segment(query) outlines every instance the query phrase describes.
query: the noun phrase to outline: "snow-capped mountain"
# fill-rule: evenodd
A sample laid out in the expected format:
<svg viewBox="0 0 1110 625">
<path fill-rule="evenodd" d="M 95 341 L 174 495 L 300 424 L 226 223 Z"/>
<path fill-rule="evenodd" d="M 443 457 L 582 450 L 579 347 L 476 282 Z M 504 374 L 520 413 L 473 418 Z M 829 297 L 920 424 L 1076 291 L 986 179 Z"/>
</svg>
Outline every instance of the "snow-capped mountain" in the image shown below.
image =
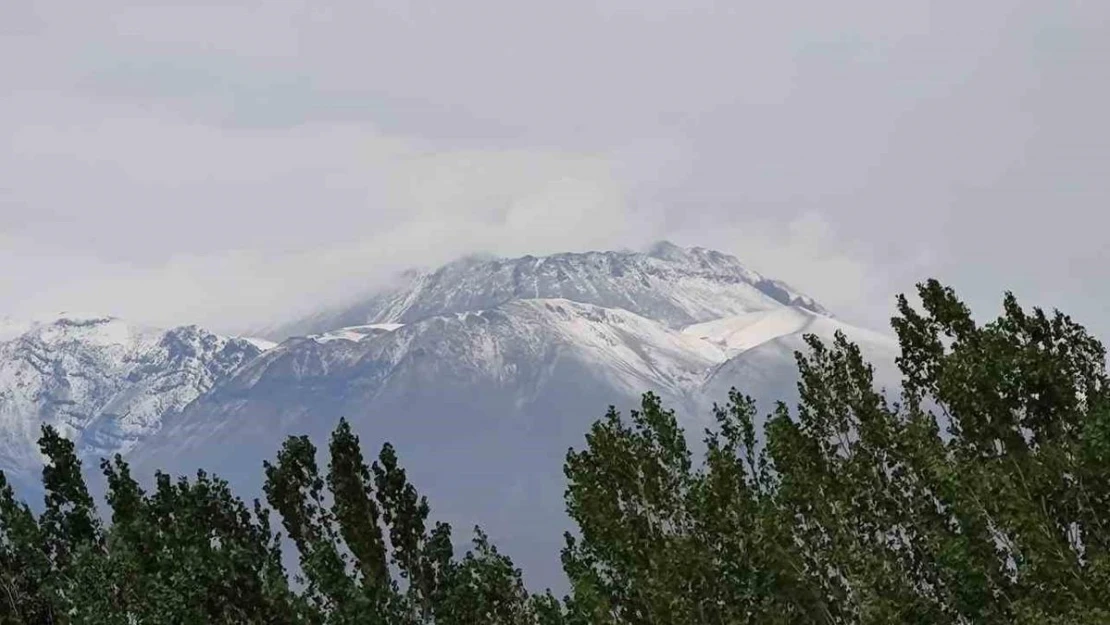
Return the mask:
<svg viewBox="0 0 1110 625">
<path fill-rule="evenodd" d="M 160 427 L 163 417 L 178 412 L 262 350 L 255 342 L 218 336 L 194 326 L 162 330 L 127 323 L 111 317 L 66 314 L 53 319 L 2 325 L 7 331 L 0 338 L 0 468 L 15 475 L 37 471 L 39 460 L 36 443 L 42 424 L 52 425 L 76 442 L 82 455 L 93 458 L 125 451 Z"/>
<path fill-rule="evenodd" d="M 891 338 L 835 320 L 819 303 L 780 282 L 748 270 L 736 258 L 714 251 L 660 243 L 645 252 L 594 252 L 508 259 L 471 257 L 434 270 L 407 272 L 396 286 L 266 333 L 281 344 L 218 337 L 194 327 L 163 331 L 138 328 L 113 319 L 63 320 L 27 328 L 15 323 L 0 327 L 10 338 L 0 344 L 0 425 L 5 443 L 0 452 L 0 468 L 30 465 L 40 423 L 51 422 L 75 438 L 88 457 L 125 450 L 137 476 L 151 476 L 156 469 L 186 475 L 201 467 L 225 477 L 245 497 L 260 496 L 261 462 L 272 457 L 288 434 L 308 434 L 322 447 L 340 416 L 350 420 L 371 456 L 386 440 L 394 444 L 414 482 L 429 495 L 437 517 L 463 529 L 478 523 L 523 566 L 533 584 L 560 586 L 558 551 L 568 522 L 564 514 L 562 464 L 568 447 L 581 446 L 586 429 L 611 406 L 633 408 L 644 391 L 653 390 L 677 411 L 694 439 L 709 422 L 711 402 L 725 400 L 732 385 L 755 396 L 766 411 L 775 399 L 796 400 L 794 350 L 803 349 L 802 334 L 811 332 L 829 340 L 840 329 L 860 344 L 882 371 L 892 371 L 896 345 Z"/>
<path fill-rule="evenodd" d="M 883 363 L 892 363 L 894 343 L 889 337 L 850 326 L 829 316 L 819 304 L 785 285 L 747 270 L 737 259 L 717 252 L 659 244 L 646 253 L 602 252 L 507 259 L 471 258 L 432 271 L 408 273 L 408 283 L 339 310 L 317 315 L 274 334 L 299 333 L 246 364 L 219 387 L 174 416 L 129 455 L 141 475 L 159 467 L 180 473 L 201 465 L 227 477 L 245 492 L 257 493 L 262 460 L 272 457 L 286 435 L 306 433 L 323 445 L 339 417 L 347 417 L 372 453 L 385 441 L 394 443 L 414 480 L 429 495 L 438 516 L 463 529 L 479 522 L 522 564 L 535 584 L 559 584 L 557 557 L 564 528 L 562 464 L 567 447 L 581 445 L 585 430 L 611 406 L 632 408 L 646 389 L 656 392 L 681 415 L 694 438 L 709 423 L 711 402 L 724 400 L 731 385 L 754 395 L 768 411 L 772 400 L 796 398 L 794 350 L 803 348 L 801 335 L 810 331 L 829 340 L 841 329 Z"/>
<path fill-rule="evenodd" d="M 169 420 L 157 439 L 173 449 L 161 450 L 152 439 L 141 451 L 163 459 L 166 452 L 189 455 L 188 447 L 207 448 L 218 439 L 228 440 L 229 429 L 265 427 L 303 420 L 333 422 L 340 416 L 356 417 L 447 398 L 456 409 L 472 411 L 480 407 L 488 414 L 507 410 L 524 418 L 540 396 L 574 382 L 577 396 L 584 394 L 584 378 L 600 392 L 591 414 L 614 398 L 636 397 L 648 388 L 679 401 L 690 396 L 702 383 L 706 372 L 725 359 L 725 351 L 711 342 L 670 329 L 660 323 L 621 309 L 609 309 L 562 299 L 514 300 L 492 309 L 435 316 L 409 324 L 358 326 L 286 341 L 244 366 L 217 390 L 201 398 L 183 414 Z"/>
<path fill-rule="evenodd" d="M 440 314 L 490 309 L 510 301 L 522 299 L 563 299 L 610 308 L 624 309 L 673 328 L 748 312 L 774 309 L 786 305 L 827 314 L 826 310 L 813 300 L 780 281 L 769 279 L 743 266 L 735 257 L 702 248 L 682 248 L 668 242 L 659 242 L 645 253 L 618 251 L 556 254 L 544 257 L 527 256 L 511 259 L 474 257 L 462 259 L 432 271 L 411 271 L 399 285 L 337 310 L 327 311 L 286 325 L 260 330 L 257 334 L 278 340 L 350 326 L 380 323 L 406 323 Z"/>
</svg>

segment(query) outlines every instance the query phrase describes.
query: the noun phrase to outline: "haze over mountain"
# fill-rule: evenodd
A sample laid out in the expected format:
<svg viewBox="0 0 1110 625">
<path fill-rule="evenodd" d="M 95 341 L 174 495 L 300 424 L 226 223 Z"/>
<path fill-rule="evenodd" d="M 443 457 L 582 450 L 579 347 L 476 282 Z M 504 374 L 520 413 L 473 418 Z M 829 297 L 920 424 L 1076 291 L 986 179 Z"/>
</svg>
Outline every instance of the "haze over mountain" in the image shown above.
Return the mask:
<svg viewBox="0 0 1110 625">
<path fill-rule="evenodd" d="M 262 332 L 281 343 L 218 336 L 193 326 L 165 331 L 135 327 L 111 318 L 63 319 L 24 326 L 9 323 L 0 343 L 0 426 L 4 442 L 0 467 L 26 477 L 36 469 L 35 437 L 42 423 L 54 424 L 76 441 L 86 459 L 123 451 L 140 477 L 159 469 L 189 474 L 199 466 L 228 478 L 246 497 L 259 495 L 262 459 L 271 458 L 287 434 L 310 434 L 320 446 L 341 416 L 350 420 L 371 455 L 386 441 L 393 442 L 416 485 L 428 495 L 435 515 L 464 532 L 478 522 L 525 568 L 533 585 L 560 585 L 557 556 L 564 528 L 562 459 L 568 447 L 580 445 L 587 427 L 610 406 L 632 407 L 644 391 L 654 391 L 677 410 L 692 434 L 708 423 L 712 402 L 724 400 L 732 385 L 757 397 L 765 411 L 778 399 L 793 401 L 796 375 L 793 354 L 806 332 L 828 339 L 842 329 L 876 359 L 881 373 L 891 371 L 896 345 L 888 336 L 839 322 L 821 304 L 781 282 L 748 270 L 737 258 L 710 250 L 658 243 L 645 252 L 614 251 L 513 258 L 466 258 L 431 271 L 410 271 L 396 288 Z"/>
<path fill-rule="evenodd" d="M 675 327 L 745 312 L 787 305 L 828 314 L 820 304 L 780 281 L 765 277 L 743 266 L 735 257 L 702 248 L 682 248 L 663 240 L 644 253 L 628 251 L 557 254 L 538 258 L 531 256 L 511 259 L 471 256 L 430 271 L 409 271 L 400 285 L 335 310 L 329 310 L 286 325 L 261 330 L 257 333 L 278 339 L 369 323 L 407 322 L 438 314 L 491 308 L 516 299 L 564 299 L 606 307 L 621 308 Z"/>
</svg>

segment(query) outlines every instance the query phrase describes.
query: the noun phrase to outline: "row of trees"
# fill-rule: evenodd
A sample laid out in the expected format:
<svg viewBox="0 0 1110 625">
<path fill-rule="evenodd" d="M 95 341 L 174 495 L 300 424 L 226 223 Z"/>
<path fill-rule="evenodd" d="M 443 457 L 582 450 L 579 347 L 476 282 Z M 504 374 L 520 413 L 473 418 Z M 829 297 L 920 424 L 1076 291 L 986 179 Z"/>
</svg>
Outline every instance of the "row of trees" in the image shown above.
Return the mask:
<svg viewBox="0 0 1110 625">
<path fill-rule="evenodd" d="M 256 500 L 250 508 L 230 491 L 226 482 L 199 471 L 194 480 L 156 473 L 154 490 L 145 493 L 120 457 L 100 464 L 108 483 L 106 499 L 111 511 L 111 524 L 102 524 L 84 481 L 73 444 L 46 426 L 39 444 L 48 461 L 44 471 L 45 509 L 37 518 L 0 476 L 0 623 L 165 624 L 254 623 L 403 624 L 536 623 L 547 610 L 558 616 L 558 602 L 549 596 L 532 597 L 524 588 L 519 571 L 477 529 L 473 549 L 460 559 L 454 558 L 451 528 L 441 522 L 429 527 L 429 505 L 408 480 L 388 443 L 372 466 L 365 464 L 358 439 L 343 420 L 329 440 L 330 463 L 322 473 L 317 465 L 317 450 L 306 437 L 291 437 L 284 445 L 273 464 L 265 463 L 267 508 Z M 284 567 L 280 539 L 272 526 L 270 510 L 277 510 L 286 534 L 299 555 L 299 573 L 291 576 Z"/>
<path fill-rule="evenodd" d="M 112 520 L 100 522 L 71 443 L 48 428 L 43 433 L 45 509 L 36 517 L 0 477 L 0 623 L 453 623 L 530 624 L 949 623 L 1109 623 L 1110 615 L 1110 399 L 1103 347 L 1065 315 L 1024 310 L 1007 294 L 1002 317 L 981 327 L 951 291 L 932 281 L 919 286 L 922 311 L 900 296 L 894 326 L 902 346 L 903 392 L 895 403 L 874 387 L 873 370 L 845 336 L 828 345 L 808 336 L 809 352 L 798 356 L 801 402 L 795 413 L 778 404 L 757 437 L 757 411 L 751 399 L 733 391 L 704 440 L 706 451 L 696 462 L 677 417 L 650 394 L 626 418 L 613 409 L 588 432 L 585 446 L 566 455 L 567 509 L 578 530 L 567 534 L 562 560 L 571 587 L 567 597 L 528 593 L 515 566 L 476 528 L 472 550 L 455 558 L 450 526 L 429 521 L 429 505 L 408 480 L 389 444 L 369 466 L 349 425 L 342 421 L 330 439 L 327 467 L 317 467 L 317 450 L 306 437 L 290 438 L 265 470 L 266 502 L 247 507 L 222 481 L 201 472 L 191 481 L 158 474 L 152 491 L 143 491 L 120 458 L 102 462 Z M 296 575 L 286 571 L 272 510 L 299 557 Z"/>
</svg>

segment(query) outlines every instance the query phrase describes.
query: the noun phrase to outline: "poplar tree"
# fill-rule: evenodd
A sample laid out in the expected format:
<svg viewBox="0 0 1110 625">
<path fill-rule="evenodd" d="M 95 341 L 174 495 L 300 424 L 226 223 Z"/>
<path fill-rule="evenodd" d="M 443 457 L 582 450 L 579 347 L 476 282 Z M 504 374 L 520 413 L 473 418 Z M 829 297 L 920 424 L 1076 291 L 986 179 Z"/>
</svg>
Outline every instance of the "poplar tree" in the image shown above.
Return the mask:
<svg viewBox="0 0 1110 625">
<path fill-rule="evenodd" d="M 893 325 L 900 342 L 901 389 L 876 389 L 873 370 L 857 347 L 839 332 L 830 345 L 808 335 L 806 352 L 798 354 L 800 403 L 795 412 L 780 404 L 765 421 L 762 442 L 756 439 L 751 400 L 734 391 L 706 439 L 707 453 L 695 470 L 675 416 L 650 393 L 627 419 L 613 410 L 590 430 L 584 449 L 567 453 L 567 508 L 580 531 L 568 535 L 563 561 L 573 590 L 564 602 L 566 617 L 576 623 L 1110 623 L 1110 461 L 1110 402 L 1103 346 L 1063 313 L 1021 309 L 1012 293 L 1004 296 L 1002 316 L 981 326 L 951 290 L 932 280 L 918 286 L 921 311 L 900 295 Z"/>
</svg>

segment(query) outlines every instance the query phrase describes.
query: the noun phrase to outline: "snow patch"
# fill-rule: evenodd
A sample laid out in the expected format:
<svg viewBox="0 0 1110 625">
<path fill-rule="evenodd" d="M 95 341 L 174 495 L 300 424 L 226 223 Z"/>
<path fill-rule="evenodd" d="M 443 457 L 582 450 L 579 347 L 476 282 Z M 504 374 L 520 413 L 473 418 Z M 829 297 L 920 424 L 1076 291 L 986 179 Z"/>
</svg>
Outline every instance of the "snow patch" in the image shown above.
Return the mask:
<svg viewBox="0 0 1110 625">
<path fill-rule="evenodd" d="M 837 330 L 841 331 L 851 340 L 885 348 L 897 348 L 897 344 L 893 337 L 850 325 L 829 317 L 798 308 L 788 307 L 776 310 L 764 311 L 734 316 L 688 326 L 682 330 L 683 334 L 715 345 L 726 351 L 730 357 L 788 335 L 816 334 L 826 340 L 831 340 Z"/>
<path fill-rule="evenodd" d="M 389 332 L 399 329 L 405 325 L 401 323 L 379 323 L 377 324 L 372 324 L 361 326 L 355 326 L 360 329 L 364 328 L 372 330 L 383 330 Z"/>
<path fill-rule="evenodd" d="M 309 335 L 308 338 L 320 344 L 341 340 L 345 341 L 358 342 L 369 336 L 374 336 L 392 332 L 404 326 L 404 324 L 396 323 L 377 323 L 357 326 L 351 326 L 320 334 Z"/>
<path fill-rule="evenodd" d="M 817 316 L 813 313 L 796 308 L 786 308 L 778 310 L 763 311 L 734 316 L 689 326 L 682 330 L 683 335 L 709 342 L 734 355 L 785 335 L 804 331 L 815 322 Z"/>
<path fill-rule="evenodd" d="M 278 345 L 276 342 L 256 337 L 235 337 L 246 342 L 256 347 L 260 350 L 264 352 L 272 349 Z"/>
<path fill-rule="evenodd" d="M 690 393 L 702 380 L 704 371 L 727 358 L 726 353 L 716 345 L 674 331 L 659 322 L 642 317 L 626 310 L 606 308 L 559 299 L 519 301 L 506 308 L 530 309 L 544 318 L 544 324 L 561 337 L 580 354 L 589 359 L 601 375 L 607 375 L 623 389 L 637 394 L 647 388 L 662 387 L 678 393 Z"/>
<path fill-rule="evenodd" d="M 42 424 L 50 424 L 75 441 L 81 454 L 106 455 L 125 450 L 160 427 L 165 415 L 176 413 L 259 352 L 260 346 L 238 343 L 190 325 L 166 331 L 129 323 L 112 317 L 65 315 L 21 324 L 6 322 L 3 329 L 8 340 L 0 342 L 0 470 L 22 470 L 41 461 L 35 442 Z"/>
</svg>

